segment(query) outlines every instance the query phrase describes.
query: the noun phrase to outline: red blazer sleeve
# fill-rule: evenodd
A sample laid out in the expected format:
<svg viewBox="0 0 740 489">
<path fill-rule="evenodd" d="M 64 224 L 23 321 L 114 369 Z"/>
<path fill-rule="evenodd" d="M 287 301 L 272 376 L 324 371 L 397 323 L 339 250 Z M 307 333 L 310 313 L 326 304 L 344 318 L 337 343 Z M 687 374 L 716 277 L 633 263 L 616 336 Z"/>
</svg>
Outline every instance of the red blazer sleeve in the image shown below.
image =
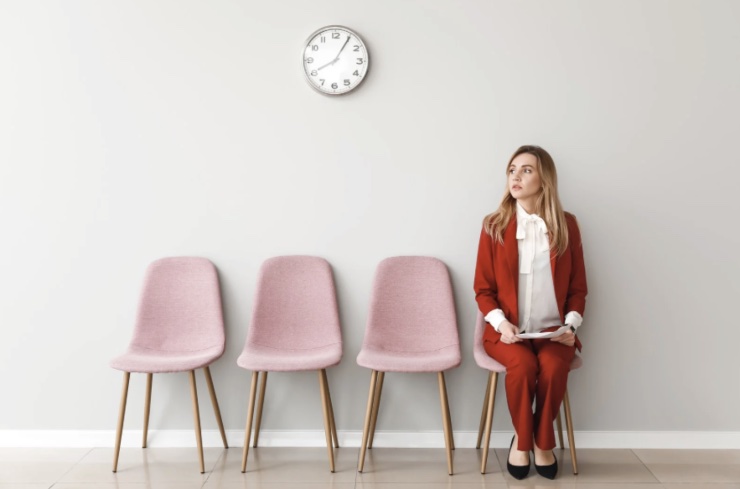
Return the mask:
<svg viewBox="0 0 740 489">
<path fill-rule="evenodd" d="M 496 281 L 496 274 L 494 264 L 494 245 L 492 237 L 483 229 L 481 233 L 477 258 L 474 281 L 474 289 L 479 309 L 484 316 L 494 310 L 500 308 L 498 301 L 498 287 Z"/>
<path fill-rule="evenodd" d="M 571 256 L 571 267 L 568 291 L 566 298 L 565 308 L 565 313 L 572 311 L 576 311 L 583 316 L 585 308 L 586 296 L 588 291 L 582 243 L 580 232 L 575 216 L 568 214 L 569 238 L 569 245 Z"/>
</svg>

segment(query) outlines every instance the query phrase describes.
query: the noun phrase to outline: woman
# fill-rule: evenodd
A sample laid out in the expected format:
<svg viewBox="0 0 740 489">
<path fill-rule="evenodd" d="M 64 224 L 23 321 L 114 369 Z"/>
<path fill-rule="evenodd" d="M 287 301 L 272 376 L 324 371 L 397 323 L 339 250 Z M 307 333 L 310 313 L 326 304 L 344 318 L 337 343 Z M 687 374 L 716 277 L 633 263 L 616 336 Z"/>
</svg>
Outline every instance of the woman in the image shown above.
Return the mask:
<svg viewBox="0 0 740 489">
<path fill-rule="evenodd" d="M 570 363 L 581 344 L 574 332 L 582 324 L 587 287 L 580 232 L 575 217 L 563 211 L 558 194 L 556 169 L 552 157 L 542 148 L 535 146 L 522 146 L 512 156 L 507 167 L 507 187 L 499 208 L 485 218 L 480 238 L 474 285 L 478 305 L 488 324 L 484 333 L 484 348 L 489 355 L 507 368 L 506 385 L 507 401 L 515 431 L 507 462 L 508 471 L 517 479 L 523 479 L 529 472 L 529 452 L 533 451 L 536 471 L 551 480 L 557 475 L 557 461 L 552 450 L 555 446 L 553 423 L 565 393 Z M 518 334 L 553 330 L 564 324 L 571 329 L 557 338 L 521 339 Z"/>
</svg>

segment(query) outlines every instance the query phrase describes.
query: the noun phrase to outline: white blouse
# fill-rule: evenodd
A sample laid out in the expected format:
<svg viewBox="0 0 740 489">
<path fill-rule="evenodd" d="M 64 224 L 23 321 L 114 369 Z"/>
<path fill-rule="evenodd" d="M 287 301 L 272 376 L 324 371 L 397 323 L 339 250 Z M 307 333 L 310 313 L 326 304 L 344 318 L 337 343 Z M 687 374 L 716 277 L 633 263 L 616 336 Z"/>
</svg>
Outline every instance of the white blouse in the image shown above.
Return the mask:
<svg viewBox="0 0 740 489">
<path fill-rule="evenodd" d="M 528 214 L 518 202 L 517 205 L 517 237 L 519 255 L 518 308 L 520 321 L 519 332 L 537 332 L 548 327 L 560 325 L 560 315 L 557 305 L 551 269 L 548 231 L 544 220 L 536 214 Z M 498 332 L 500 325 L 506 318 L 500 308 L 488 313 L 485 318 Z M 578 328 L 582 322 L 582 316 L 577 311 L 569 311 L 565 318 L 565 324 Z"/>
</svg>

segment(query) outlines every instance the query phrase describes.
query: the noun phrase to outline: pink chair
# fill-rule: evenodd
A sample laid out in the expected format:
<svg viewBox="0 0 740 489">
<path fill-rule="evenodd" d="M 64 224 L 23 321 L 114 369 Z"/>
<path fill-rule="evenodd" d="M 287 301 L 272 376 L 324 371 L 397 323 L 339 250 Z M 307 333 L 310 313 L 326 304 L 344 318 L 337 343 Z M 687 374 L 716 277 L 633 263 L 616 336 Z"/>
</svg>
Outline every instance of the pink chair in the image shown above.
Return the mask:
<svg viewBox="0 0 740 489">
<path fill-rule="evenodd" d="M 481 466 L 481 473 L 485 475 L 489 448 L 492 422 L 493 418 L 495 397 L 498 380 L 498 373 L 506 373 L 506 368 L 487 354 L 483 346 L 483 335 L 486 324 L 482 314 L 478 312 L 474 336 L 474 357 L 478 366 L 489 371 L 489 376 L 480 421 L 476 448 L 480 449 L 482 439 L 485 434 Z M 578 472 L 571 413 L 568 392 L 566 388 L 563 404 L 566 416 L 566 427 L 568 435 L 573 471 L 576 476 Z M 557 423 L 560 447 L 564 448 L 561 416 L 558 412 Z M 582 367 L 582 358 L 576 355 L 570 366 L 570 371 Z"/>
<path fill-rule="evenodd" d="M 130 372 L 147 373 L 147 381 L 142 448 L 146 448 L 153 373 L 189 372 L 194 415 L 195 431 L 200 463 L 200 472 L 204 474 L 204 464 L 199 411 L 194 370 L 203 368 L 224 447 L 228 448 L 220 411 L 208 366 L 223 354 L 225 343 L 220 291 L 217 273 L 213 264 L 205 258 L 189 257 L 176 257 L 157 260 L 148 267 L 141 295 L 134 333 L 126 353 L 112 360 L 111 367 L 124 372 L 123 390 L 118 422 L 113 465 L 113 472 L 117 471 Z"/>
<path fill-rule="evenodd" d="M 451 451 L 454 447 L 444 371 L 459 366 L 461 359 L 454 300 L 449 275 L 445 264 L 436 258 L 407 256 L 384 259 L 378 266 L 374 281 L 368 321 L 363 344 L 357 359 L 358 365 L 371 369 L 371 377 L 358 470 L 363 472 L 366 449 L 371 448 L 375 430 L 385 372 L 437 372 L 447 455 L 448 473 L 453 475 L 453 468 Z"/>
<path fill-rule="evenodd" d="M 335 289 L 331 268 L 328 262 L 322 258 L 307 256 L 282 256 L 266 260 L 260 269 L 251 322 L 243 351 L 236 363 L 241 367 L 253 371 L 248 408 L 241 471 L 245 473 L 251 434 L 256 392 L 260 372 L 262 371 L 253 447 L 257 447 L 268 371 L 301 371 L 318 370 L 330 471 L 335 471 L 332 437 L 335 447 L 339 446 L 328 382 L 325 369 L 338 364 L 342 356 L 342 341 Z"/>
</svg>

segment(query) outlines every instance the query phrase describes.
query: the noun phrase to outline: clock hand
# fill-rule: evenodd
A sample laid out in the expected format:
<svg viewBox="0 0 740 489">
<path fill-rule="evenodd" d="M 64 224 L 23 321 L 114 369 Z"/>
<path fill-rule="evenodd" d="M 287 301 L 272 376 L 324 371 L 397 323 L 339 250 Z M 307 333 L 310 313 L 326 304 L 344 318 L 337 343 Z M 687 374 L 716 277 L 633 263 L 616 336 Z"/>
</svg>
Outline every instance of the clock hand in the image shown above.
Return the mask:
<svg viewBox="0 0 740 489">
<path fill-rule="evenodd" d="M 348 36 L 347 39 L 342 47 L 338 53 L 336 58 L 338 59 L 340 55 L 348 43 L 350 39 L 350 36 Z"/>
<path fill-rule="evenodd" d="M 318 68 L 317 67 L 317 71 L 321 70 L 326 67 L 335 63 L 338 59 L 339 58 L 335 58 L 335 59 L 329 62 Z"/>
<path fill-rule="evenodd" d="M 342 47 L 339 51 L 334 59 L 328 63 L 325 64 L 318 68 L 317 67 L 317 71 L 318 71 L 328 66 L 333 64 L 337 61 L 339 60 L 339 56 L 342 52 L 348 43 L 350 39 L 350 36 L 348 36 L 347 39 Z"/>
</svg>

